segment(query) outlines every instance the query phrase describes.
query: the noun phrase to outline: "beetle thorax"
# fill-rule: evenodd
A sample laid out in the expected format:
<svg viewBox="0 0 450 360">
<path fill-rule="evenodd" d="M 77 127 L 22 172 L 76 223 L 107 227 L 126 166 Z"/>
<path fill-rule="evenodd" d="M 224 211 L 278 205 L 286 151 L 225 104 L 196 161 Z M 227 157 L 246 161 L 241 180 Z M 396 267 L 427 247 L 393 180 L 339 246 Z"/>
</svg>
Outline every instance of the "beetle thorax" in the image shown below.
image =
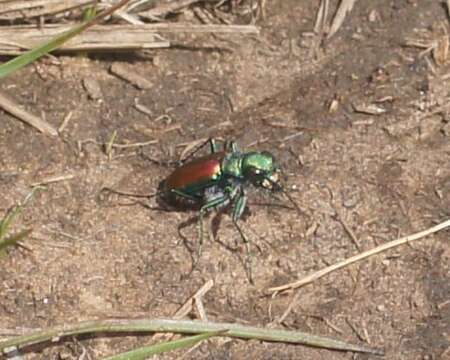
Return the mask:
<svg viewBox="0 0 450 360">
<path fill-rule="evenodd" d="M 258 170 L 263 173 L 269 174 L 275 171 L 275 167 L 274 159 L 272 155 L 266 152 L 252 152 L 244 155 L 242 161 L 241 168 L 242 166 L 242 172 L 245 174 L 247 170 L 251 169 Z"/>
<path fill-rule="evenodd" d="M 223 161 L 222 166 L 222 170 L 224 175 L 228 175 L 234 177 L 239 178 L 243 176 L 242 171 L 242 161 L 243 157 L 241 153 L 233 152 L 235 153 L 231 153 L 227 154 Z"/>
</svg>

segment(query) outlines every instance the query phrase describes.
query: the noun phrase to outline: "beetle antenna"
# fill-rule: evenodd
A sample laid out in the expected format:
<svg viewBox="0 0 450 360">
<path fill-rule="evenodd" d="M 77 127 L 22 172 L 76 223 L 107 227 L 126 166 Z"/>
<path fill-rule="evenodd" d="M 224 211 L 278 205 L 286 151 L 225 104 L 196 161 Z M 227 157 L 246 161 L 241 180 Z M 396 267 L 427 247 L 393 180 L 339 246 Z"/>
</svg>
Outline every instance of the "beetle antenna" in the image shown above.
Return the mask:
<svg viewBox="0 0 450 360">
<path fill-rule="evenodd" d="M 160 194 L 162 192 L 158 192 L 149 194 L 139 194 L 127 192 L 122 191 L 113 189 L 108 187 L 103 187 L 100 191 L 100 193 L 106 192 L 116 194 L 122 196 L 126 196 L 140 198 L 151 198 L 156 196 Z"/>
<path fill-rule="evenodd" d="M 165 160 L 163 161 L 153 158 L 141 151 L 140 154 L 140 156 L 146 160 L 159 166 L 169 167 L 170 166 L 178 165 L 181 162 L 178 160 Z"/>
<path fill-rule="evenodd" d="M 295 201 L 284 188 L 282 185 L 274 181 L 269 178 L 266 178 L 272 185 L 275 191 L 279 191 L 283 193 L 286 197 L 292 204 L 298 212 L 300 214 L 304 214 L 304 212 L 303 212 Z"/>
<path fill-rule="evenodd" d="M 296 202 L 294 200 L 284 188 L 280 186 L 280 190 L 288 199 L 293 205 L 295 208 L 299 213 L 300 214 L 304 214 L 304 213 L 300 208 Z"/>
<path fill-rule="evenodd" d="M 269 192 L 268 194 L 272 199 L 276 200 L 276 202 L 266 203 L 258 203 L 255 205 L 267 206 L 278 207 L 284 209 L 292 210 L 296 211 L 298 210 L 289 204 L 285 204 L 285 201 L 282 201 L 285 199 L 282 199 L 274 194 L 273 192 Z"/>
</svg>

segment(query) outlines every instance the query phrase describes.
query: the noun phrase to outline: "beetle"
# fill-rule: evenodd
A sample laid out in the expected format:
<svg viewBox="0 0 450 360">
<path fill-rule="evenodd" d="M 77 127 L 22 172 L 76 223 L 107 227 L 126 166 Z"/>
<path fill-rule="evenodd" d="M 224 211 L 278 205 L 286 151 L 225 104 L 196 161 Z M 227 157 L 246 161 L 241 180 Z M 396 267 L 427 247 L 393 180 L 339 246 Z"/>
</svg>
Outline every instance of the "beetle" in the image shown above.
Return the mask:
<svg viewBox="0 0 450 360">
<path fill-rule="evenodd" d="M 177 206 L 181 204 L 194 204 L 199 208 L 198 223 L 198 235 L 197 256 L 194 260 L 193 269 L 201 255 L 204 234 L 203 227 L 203 219 L 206 213 L 213 209 L 220 209 L 231 207 L 232 212 L 231 219 L 246 247 L 246 268 L 250 282 L 252 282 L 251 263 L 251 255 L 248 240 L 238 222 L 244 212 L 247 202 L 247 189 L 252 186 L 267 191 L 272 194 L 276 192 L 282 192 L 293 205 L 298 212 L 302 214 L 301 210 L 294 200 L 284 189 L 279 180 L 280 170 L 275 158 L 270 152 L 262 151 L 242 152 L 234 141 L 225 142 L 222 150 L 220 150 L 215 140 L 211 138 L 204 143 L 191 153 L 170 175 L 160 182 L 157 193 L 139 195 L 115 190 L 110 188 L 103 188 L 101 192 L 106 191 L 127 196 L 148 198 L 158 196 L 167 203 Z M 208 144 L 210 148 L 210 154 L 195 158 L 194 155 Z M 163 163 L 147 157 L 147 159 L 160 165 Z"/>
<path fill-rule="evenodd" d="M 191 157 L 204 146 L 209 144 L 210 154 L 187 161 L 175 169 L 166 179 L 161 182 L 158 193 L 163 195 L 169 202 L 187 201 L 199 205 L 197 261 L 200 257 L 203 243 L 203 219 L 208 210 L 219 209 L 230 206 L 232 210 L 231 219 L 246 247 L 247 254 L 246 265 L 250 281 L 252 281 L 249 242 L 238 222 L 244 212 L 247 201 L 246 191 L 251 186 L 271 192 L 282 191 L 296 209 L 300 211 L 298 206 L 292 198 L 284 190 L 279 181 L 280 168 L 271 152 L 263 151 L 241 152 L 234 141 L 225 142 L 223 150 L 219 150 L 217 143 L 214 139 L 208 139 L 205 143 L 192 153 Z"/>
</svg>

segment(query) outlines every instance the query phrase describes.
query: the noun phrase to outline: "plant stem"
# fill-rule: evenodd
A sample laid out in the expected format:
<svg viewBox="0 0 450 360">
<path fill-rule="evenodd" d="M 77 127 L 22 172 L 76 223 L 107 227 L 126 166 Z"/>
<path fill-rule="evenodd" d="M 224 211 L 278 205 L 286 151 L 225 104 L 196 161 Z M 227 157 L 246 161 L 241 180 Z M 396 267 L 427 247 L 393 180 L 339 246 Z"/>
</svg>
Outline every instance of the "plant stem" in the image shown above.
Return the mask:
<svg viewBox="0 0 450 360">
<path fill-rule="evenodd" d="M 36 332 L 32 334 L 17 337 L 0 343 L 0 351 L 8 352 L 9 348 L 20 349 L 35 344 L 47 341 L 57 342 L 63 337 L 93 333 L 150 332 L 165 332 L 191 334 L 197 334 L 221 331 L 226 331 L 226 336 L 247 339 L 254 339 L 277 342 L 283 342 L 344 351 L 350 351 L 382 355 L 384 351 L 361 345 L 350 344 L 342 341 L 329 338 L 296 331 L 269 329 L 241 325 L 233 323 L 220 323 L 184 320 L 158 319 L 106 319 L 108 320 L 87 321 L 76 324 L 60 326 Z"/>
</svg>

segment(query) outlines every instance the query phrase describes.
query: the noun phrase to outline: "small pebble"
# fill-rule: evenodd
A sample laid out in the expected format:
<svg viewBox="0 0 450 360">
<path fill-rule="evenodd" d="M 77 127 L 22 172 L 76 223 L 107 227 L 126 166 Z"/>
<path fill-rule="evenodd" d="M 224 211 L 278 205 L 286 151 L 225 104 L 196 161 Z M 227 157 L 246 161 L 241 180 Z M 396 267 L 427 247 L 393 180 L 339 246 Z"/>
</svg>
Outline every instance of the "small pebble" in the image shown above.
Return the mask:
<svg viewBox="0 0 450 360">
<path fill-rule="evenodd" d="M 94 101 L 101 100 L 103 96 L 102 93 L 100 85 L 96 79 L 89 77 L 82 79 L 82 84 L 88 95 L 89 99 L 94 100 Z"/>
</svg>

